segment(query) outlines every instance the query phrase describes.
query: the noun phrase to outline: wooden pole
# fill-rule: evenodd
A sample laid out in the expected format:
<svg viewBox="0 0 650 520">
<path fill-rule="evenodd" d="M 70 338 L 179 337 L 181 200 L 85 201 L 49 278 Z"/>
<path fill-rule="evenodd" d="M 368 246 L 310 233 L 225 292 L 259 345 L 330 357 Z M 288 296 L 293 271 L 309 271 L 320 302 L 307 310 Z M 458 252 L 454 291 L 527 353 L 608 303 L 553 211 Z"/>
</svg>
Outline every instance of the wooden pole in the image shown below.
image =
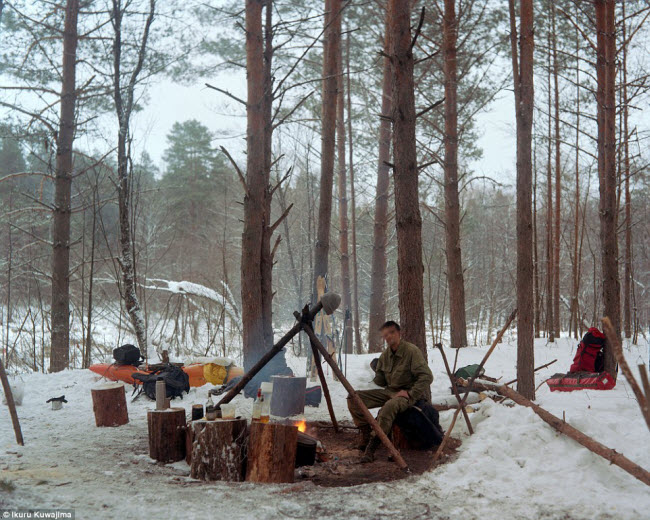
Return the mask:
<svg viewBox="0 0 650 520">
<path fill-rule="evenodd" d="M 294 336 L 302 330 L 302 324 L 299 322 L 291 329 L 242 377 L 241 381 L 223 396 L 216 406 L 218 407 L 223 404 L 229 403 L 253 378 L 271 359 L 283 349 Z M 309 310 L 307 308 L 303 309 L 303 314 L 307 314 L 306 318 L 312 321 L 317 313 L 323 308 L 323 304 L 320 300 L 313 309 Z"/>
<path fill-rule="evenodd" d="M 462 412 L 466 422 L 470 436 L 474 433 L 470 420 L 464 406 L 462 406 L 462 399 L 459 394 L 455 381 L 452 374 L 443 348 L 442 343 L 438 343 L 434 346 L 439 348 L 451 384 L 452 390 L 459 404 L 459 407 L 462 408 Z"/>
<path fill-rule="evenodd" d="M 484 357 L 474 375 L 469 381 L 468 387 L 471 388 L 472 384 L 483 367 L 485 363 L 492 353 L 513 321 L 517 313 L 517 308 L 511 314 L 503 328 L 497 334 L 490 348 Z M 439 447 L 434 456 L 434 462 L 437 461 L 442 454 L 445 446 L 450 436 L 456 421 L 458 415 L 461 410 L 464 410 L 469 393 L 468 391 L 459 404 L 459 407 L 454 414 L 451 425 L 448 429 Z"/>
<path fill-rule="evenodd" d="M 481 381 L 477 383 L 473 382 L 474 386 L 478 385 L 482 390 L 492 390 L 510 399 L 516 403 L 530 408 L 548 424 L 560 432 L 570 437 L 591 451 L 604 458 L 611 463 L 616 465 L 647 485 L 650 486 L 650 472 L 644 469 L 621 454 L 612 449 L 608 448 L 547 411 L 526 398 L 514 390 L 504 385 L 498 385 Z"/>
<path fill-rule="evenodd" d="M 639 386 L 623 354 L 622 348 L 615 330 L 609 318 L 605 317 L 601 320 L 603 325 L 604 331 L 611 349 L 621 370 L 630 384 L 634 393 L 649 430 L 650 430 L 650 406 L 648 400 L 650 396 L 646 396 Z"/>
<path fill-rule="evenodd" d="M 13 426 L 13 427 L 18 445 L 24 446 L 24 442 L 13 395 L 4 366 L 1 358 L 0 361 L 0 377 L 5 395 Z"/>
<path fill-rule="evenodd" d="M 401 455 L 380 427 L 375 419 L 340 369 L 335 361 L 331 357 L 323 345 L 322 345 L 311 327 L 310 323 L 302 323 L 302 327 L 309 337 L 313 345 L 318 349 L 339 379 L 357 406 L 362 412 L 365 418 L 375 432 L 377 436 L 387 448 L 400 468 L 408 472 L 408 466 Z"/>
<path fill-rule="evenodd" d="M 336 433 L 339 433 L 339 429 L 332 403 L 331 398 L 326 380 L 323 371 L 318 351 L 310 337 L 311 348 L 313 352 L 315 364 L 317 371 L 322 387 L 329 413 L 332 420 L 333 426 Z"/>
<path fill-rule="evenodd" d="M 534 369 L 534 372 L 536 372 L 553 364 L 558 360 L 556 359 L 554 359 L 554 360 L 548 363 L 538 367 Z M 518 379 L 514 379 L 510 381 L 503 384 L 508 385 L 509 385 L 514 383 L 518 381 Z"/>
</svg>

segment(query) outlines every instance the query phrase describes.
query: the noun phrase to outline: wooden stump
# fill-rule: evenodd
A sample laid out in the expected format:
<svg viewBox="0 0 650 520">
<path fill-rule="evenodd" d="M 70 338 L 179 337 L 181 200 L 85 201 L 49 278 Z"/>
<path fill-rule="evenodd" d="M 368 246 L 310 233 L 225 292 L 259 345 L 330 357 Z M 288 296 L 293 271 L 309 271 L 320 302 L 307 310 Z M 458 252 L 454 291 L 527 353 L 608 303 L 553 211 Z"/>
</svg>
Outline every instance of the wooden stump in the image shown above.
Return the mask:
<svg viewBox="0 0 650 520">
<path fill-rule="evenodd" d="M 407 438 L 397 424 L 392 425 L 392 436 L 391 434 L 393 444 L 396 449 L 400 450 L 407 449 L 405 450 L 411 449 L 410 443 Z"/>
<path fill-rule="evenodd" d="M 213 421 L 197 420 L 192 423 L 192 434 L 191 477 L 196 479 L 209 480 L 244 481 L 247 438 L 247 419 L 221 419 Z"/>
<path fill-rule="evenodd" d="M 128 423 L 128 412 L 126 403 L 125 388 L 123 383 L 109 383 L 97 386 L 91 389 L 91 393 L 93 404 L 93 410 L 97 427 L 109 427 L 120 426 Z"/>
<path fill-rule="evenodd" d="M 163 410 L 149 410 L 147 416 L 148 421 L 149 443 L 149 454 L 151 458 L 161 462 L 175 462 L 185 458 L 186 437 L 185 439 L 186 420 L 184 408 L 170 408 Z"/>
<path fill-rule="evenodd" d="M 294 479 L 294 470 L 297 446 L 298 430 L 295 426 L 270 423 L 252 423 L 250 430 L 246 479 L 248 481 L 270 483 L 292 483 Z"/>
<path fill-rule="evenodd" d="M 304 413 L 306 384 L 306 377 L 282 376 L 272 376 L 273 392 L 271 403 L 271 414 L 280 417 L 287 417 Z"/>
</svg>

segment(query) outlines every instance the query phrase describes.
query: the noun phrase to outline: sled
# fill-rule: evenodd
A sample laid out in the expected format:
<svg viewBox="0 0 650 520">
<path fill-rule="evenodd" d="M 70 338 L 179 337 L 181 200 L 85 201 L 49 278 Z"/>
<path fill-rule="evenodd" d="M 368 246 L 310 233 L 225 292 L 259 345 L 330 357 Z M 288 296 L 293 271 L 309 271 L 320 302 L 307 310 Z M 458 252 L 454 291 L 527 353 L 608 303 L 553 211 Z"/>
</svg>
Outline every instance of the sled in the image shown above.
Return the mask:
<svg viewBox="0 0 650 520">
<path fill-rule="evenodd" d="M 220 364 L 207 362 L 209 363 L 198 363 L 180 367 L 189 377 L 189 381 L 190 387 L 199 387 L 209 383 L 215 385 L 219 385 L 224 384 L 233 379 L 244 374 L 243 369 L 232 364 L 228 366 L 224 366 Z M 89 368 L 93 372 L 110 380 L 123 382 L 134 385 L 140 383 L 133 379 L 132 374 L 136 373 L 148 375 L 152 372 L 146 368 L 141 369 L 131 365 L 119 365 L 104 363 L 91 365 Z"/>
<path fill-rule="evenodd" d="M 554 375 L 546 381 L 551 391 L 556 391 L 569 392 L 577 390 L 609 390 L 615 387 L 617 381 L 607 372 L 594 373 L 586 372 L 575 372 L 566 374 L 560 373 Z"/>
</svg>

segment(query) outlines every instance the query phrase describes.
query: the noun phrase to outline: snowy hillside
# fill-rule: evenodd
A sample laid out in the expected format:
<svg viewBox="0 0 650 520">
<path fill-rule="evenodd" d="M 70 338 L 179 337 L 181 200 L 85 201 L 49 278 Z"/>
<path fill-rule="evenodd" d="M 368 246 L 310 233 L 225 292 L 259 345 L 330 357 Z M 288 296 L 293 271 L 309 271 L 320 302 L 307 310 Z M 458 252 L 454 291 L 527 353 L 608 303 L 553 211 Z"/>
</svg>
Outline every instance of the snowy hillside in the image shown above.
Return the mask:
<svg viewBox="0 0 650 520">
<path fill-rule="evenodd" d="M 148 457 L 146 411 L 154 405 L 144 397 L 128 405 L 130 423 L 120 428 L 95 428 L 90 389 L 100 378 L 86 369 L 47 375 L 35 373 L 24 376 L 26 388 L 23 404 L 18 409 L 26 445 L 17 448 L 6 406 L 0 408 L 0 507 L 75 508 L 77 518 L 185 518 L 272 519 L 291 518 L 372 519 L 376 518 L 531 519 L 648 519 L 650 492 L 641 482 L 547 426 L 529 408 L 510 408 L 487 401 L 471 416 L 476 435 L 466 436 L 464 421 L 458 421 L 453 434 L 463 440 L 457 459 L 430 472 L 395 482 L 343 488 L 320 488 L 307 481 L 288 485 L 246 484 L 192 481 L 186 462 L 160 466 Z M 650 468 L 650 436 L 627 382 L 621 376 L 615 390 L 606 392 L 587 391 L 551 394 L 545 384 L 537 393 L 538 403 L 580 430 L 646 468 Z M 559 362 L 537 373 L 537 383 L 556 372 L 568 369 L 576 341 L 563 339 L 552 345 L 536 340 L 536 367 L 557 358 Z M 500 345 L 486 364 L 487 374 L 505 381 L 515 377 L 515 343 Z M 370 355 L 348 357 L 348 377 L 357 389 L 371 387 Z M 438 351 L 428 351 L 435 377 L 432 394 L 448 394 L 448 380 Z M 343 386 L 329 379 L 337 418 L 349 419 Z M 192 390 L 182 401 L 173 403 L 189 410 L 193 403 L 204 403 L 209 386 Z M 488 347 L 462 349 L 458 366 L 479 362 Z M 630 365 L 648 361 L 645 345 L 625 350 Z M 324 400 L 319 409 L 306 408 L 306 420 L 329 419 Z M 64 394 L 69 402 L 59 411 L 52 411 L 46 399 Z M 250 417 L 252 401 L 237 397 L 238 414 Z M 298 373 L 304 373 L 304 359 L 289 357 L 289 362 Z M 441 424 L 447 428 L 453 412 L 441 412 Z"/>
</svg>

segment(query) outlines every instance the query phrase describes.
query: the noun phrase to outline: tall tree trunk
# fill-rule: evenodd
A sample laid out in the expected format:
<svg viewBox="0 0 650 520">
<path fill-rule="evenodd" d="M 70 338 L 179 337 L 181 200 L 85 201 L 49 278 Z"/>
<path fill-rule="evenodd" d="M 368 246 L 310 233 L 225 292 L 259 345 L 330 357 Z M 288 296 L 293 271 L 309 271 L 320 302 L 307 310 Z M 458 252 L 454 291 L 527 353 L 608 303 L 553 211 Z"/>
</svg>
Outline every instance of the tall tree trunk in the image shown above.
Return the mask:
<svg viewBox="0 0 650 520">
<path fill-rule="evenodd" d="M 531 210 L 532 188 L 532 124 L 534 100 L 533 73 L 534 30 L 533 21 L 533 0 L 520 0 L 520 28 L 521 32 L 520 49 L 520 59 L 517 58 L 515 9 L 513 0 L 509 0 L 511 28 L 511 41 L 517 124 L 517 307 L 519 312 L 517 326 L 517 391 L 532 400 L 535 394 L 534 374 L 533 281 L 532 214 Z"/>
<path fill-rule="evenodd" d="M 393 61 L 392 90 L 393 105 L 392 110 L 394 163 L 395 213 L 398 247 L 398 287 L 400 318 L 403 337 L 420 348 L 427 360 L 423 291 L 423 269 L 421 229 L 422 225 L 419 203 L 418 175 L 415 131 L 416 123 L 413 70 L 414 66 L 410 20 L 410 3 L 397 0 L 390 0 L 388 13 L 390 21 L 391 43 L 390 57 Z"/>
<path fill-rule="evenodd" d="M 77 22 L 79 7 L 79 0 L 67 0 L 64 28 L 63 46 L 62 82 L 60 120 L 57 138 L 57 150 L 52 239 L 53 243 L 52 265 L 51 332 L 51 341 L 50 372 L 58 372 L 67 368 L 69 360 L 69 318 L 70 236 L 71 192 L 73 161 L 73 154 L 72 150 L 75 130 L 76 80 L 76 58 L 78 37 Z"/>
<path fill-rule="evenodd" d="M 534 257 L 533 261 L 534 275 L 534 337 L 537 338 L 541 337 L 540 332 L 540 328 L 541 300 L 540 295 L 539 272 L 538 241 L 537 205 L 537 167 L 535 163 L 533 166 L 533 227 L 533 253 Z M 536 152 L 533 155 L 536 160 Z"/>
<path fill-rule="evenodd" d="M 321 148 L 321 175 L 317 238 L 315 249 L 313 292 L 313 302 L 317 301 L 317 293 L 316 282 L 319 277 L 327 278 L 330 235 L 335 147 L 337 103 L 338 96 L 337 65 L 340 45 L 341 31 L 341 0 L 325 0 L 325 23 L 323 65 L 323 76 Z"/>
<path fill-rule="evenodd" d="M 262 311 L 261 316 L 263 326 L 264 342 L 261 347 L 261 356 L 271 348 L 274 343 L 272 321 L 272 303 L 273 297 L 272 274 L 275 246 L 272 251 L 271 244 L 272 239 L 271 206 L 272 198 L 270 190 L 270 179 L 272 160 L 272 142 L 273 124 L 272 115 L 273 93 L 272 61 L 274 52 L 273 43 L 273 26 L 272 22 L 273 0 L 267 0 L 263 3 L 265 7 L 264 50 L 264 105 L 263 109 L 264 117 L 264 134 L 263 205 L 264 209 L 263 220 L 263 238 L 261 244 L 261 274 L 260 278 Z"/>
<path fill-rule="evenodd" d="M 86 336 L 84 356 L 83 364 L 83 368 L 87 368 L 90 366 L 92 357 L 92 322 L 93 300 L 93 289 L 95 265 L 96 228 L 97 212 L 97 187 L 93 186 L 93 215 L 92 224 L 91 247 L 88 298 L 87 319 Z"/>
<path fill-rule="evenodd" d="M 579 244 L 580 216 L 580 177 L 579 179 L 580 168 L 579 164 L 580 158 L 580 39 L 578 27 L 575 31 L 576 39 L 576 126 L 575 169 L 574 229 L 574 242 L 572 280 L 571 317 L 570 322 L 573 328 L 574 339 L 579 337 L 579 305 L 578 301 L 579 293 Z"/>
<path fill-rule="evenodd" d="M 461 250 L 460 227 L 460 208 L 458 184 L 457 77 L 456 45 L 457 37 L 457 22 L 455 10 L 455 0 L 444 0 L 443 39 L 445 90 L 445 128 L 444 145 L 445 149 L 444 170 L 445 214 L 445 227 L 447 274 L 450 296 L 450 306 L 451 346 L 455 348 L 467 347 L 464 281 Z"/>
<path fill-rule="evenodd" d="M 348 234 L 348 213 L 347 182 L 345 153 L 346 141 L 344 111 L 345 102 L 344 93 L 343 62 L 342 45 L 339 45 L 337 60 L 337 81 L 338 85 L 337 100 L 337 126 L 336 135 L 338 170 L 338 199 L 339 221 L 339 245 L 341 268 L 341 284 L 343 311 L 345 316 L 344 321 L 345 344 L 349 353 L 353 353 L 353 330 L 351 316 L 351 305 L 352 301 L 351 288 Z"/>
<path fill-rule="evenodd" d="M 348 125 L 348 149 L 350 180 L 351 214 L 352 263 L 353 299 L 352 304 L 353 308 L 354 320 L 355 352 L 359 354 L 363 353 L 363 347 L 361 342 L 360 329 L 359 296 L 358 298 L 358 273 L 357 250 L 356 221 L 356 211 L 355 188 L 353 151 L 352 120 L 351 86 L 350 65 L 350 33 L 348 33 L 346 55 L 347 75 L 347 103 Z"/>
<path fill-rule="evenodd" d="M 386 285 L 387 257 L 386 253 L 388 222 L 388 211 L 390 179 L 391 135 L 392 135 L 390 117 L 392 110 L 392 72 L 391 61 L 389 57 L 390 49 L 390 34 L 389 19 L 387 14 L 384 41 L 384 53 L 381 114 L 379 130 L 377 182 L 376 186 L 371 273 L 371 291 L 369 303 L 369 323 L 368 346 L 369 352 L 381 352 L 383 344 L 379 330 L 381 326 L 385 321 L 386 309 Z"/>
<path fill-rule="evenodd" d="M 615 97 L 616 63 L 615 10 L 615 0 L 594 0 L 596 12 L 597 50 L 597 111 L 598 133 L 598 163 L 600 194 L 600 202 L 599 206 L 600 222 L 601 257 L 603 284 L 602 288 L 604 315 L 610 318 L 617 335 L 620 337 L 620 286 L 618 268 L 618 245 L 616 223 L 616 188 L 617 184 L 616 171 L 616 101 Z M 605 350 L 605 369 L 613 375 L 616 362 L 612 349 L 607 346 Z"/>
<path fill-rule="evenodd" d="M 560 317 L 560 246 L 561 242 L 560 237 L 561 229 L 560 225 L 561 209 L 561 167 L 560 144 L 560 120 L 559 97 L 559 84 L 558 80 L 559 72 L 559 68 L 557 52 L 557 40 L 555 18 L 555 2 L 551 2 L 552 7 L 551 11 L 552 17 L 552 39 L 554 90 L 554 125 L 555 135 L 554 139 L 555 145 L 555 200 L 553 244 L 554 259 L 553 282 L 553 328 L 555 337 L 560 337 L 561 322 Z"/>
<path fill-rule="evenodd" d="M 247 372 L 265 352 L 265 343 L 261 281 L 262 273 L 262 248 L 264 229 L 267 224 L 265 220 L 265 168 L 266 164 L 265 147 L 265 86 L 264 45 L 262 23 L 262 7 L 265 0 L 246 0 L 246 53 L 247 75 L 247 155 L 246 192 L 244 198 L 244 227 L 242 237 L 241 280 L 242 317 L 244 368 Z"/>
<path fill-rule="evenodd" d="M 547 168 L 547 196 L 546 219 L 546 256 L 547 260 L 546 295 L 546 328 L 548 340 L 554 343 L 555 333 L 554 326 L 555 322 L 553 309 L 554 310 L 553 286 L 555 268 L 554 264 L 553 233 L 553 190 L 552 167 L 552 123 L 551 116 L 552 108 L 551 67 L 551 59 L 549 53 L 548 62 L 548 138 L 547 143 L 548 147 Z M 551 37 L 549 33 L 548 40 L 549 48 L 551 44 Z"/>
<path fill-rule="evenodd" d="M 630 178 L 629 138 L 628 127 L 628 117 L 629 113 L 628 104 L 627 66 L 626 15 L 625 2 L 622 2 L 622 40 L 624 43 L 622 47 L 622 66 L 623 82 L 622 89 L 623 135 L 623 148 L 624 184 L 625 198 L 624 202 L 625 220 L 625 241 L 624 274 L 624 288 L 623 292 L 624 308 L 624 333 L 626 338 L 631 338 L 632 334 L 632 320 L 631 297 L 632 273 L 632 236 L 631 213 Z"/>
</svg>

